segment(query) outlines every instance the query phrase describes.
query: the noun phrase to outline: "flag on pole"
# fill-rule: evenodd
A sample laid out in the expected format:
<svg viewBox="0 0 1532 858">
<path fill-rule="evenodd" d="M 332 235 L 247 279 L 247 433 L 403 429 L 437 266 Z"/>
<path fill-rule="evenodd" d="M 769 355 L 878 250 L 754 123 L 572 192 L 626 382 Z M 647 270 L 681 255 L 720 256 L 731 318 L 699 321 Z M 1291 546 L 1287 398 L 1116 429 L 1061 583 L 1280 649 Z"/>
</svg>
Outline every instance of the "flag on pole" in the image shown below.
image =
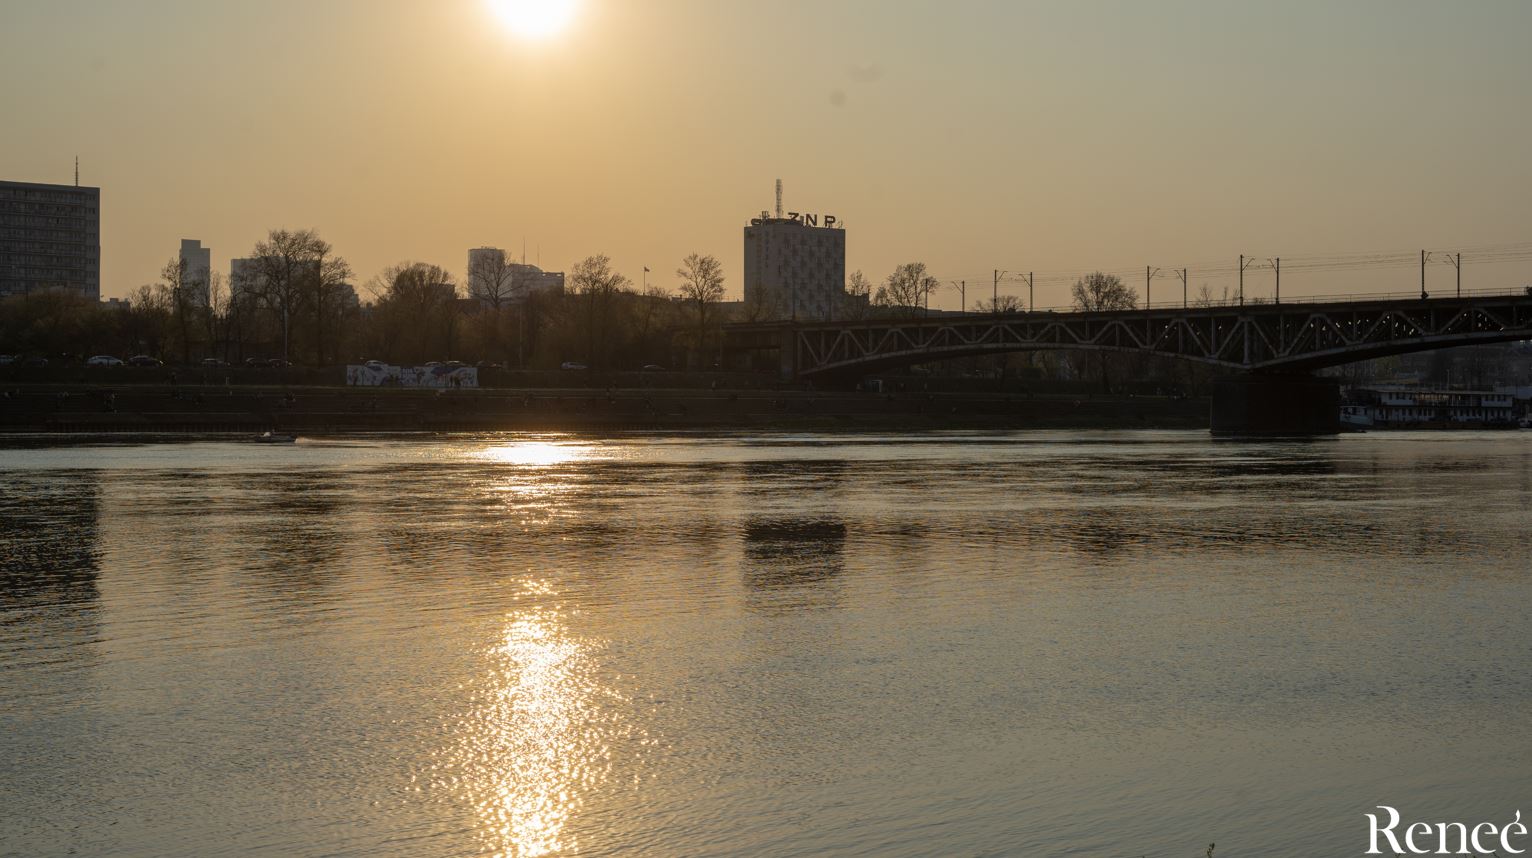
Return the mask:
<svg viewBox="0 0 1532 858">
<path fill-rule="evenodd" d="M 650 270 L 647 266 L 642 269 L 646 273 L 650 273 Z"/>
</svg>

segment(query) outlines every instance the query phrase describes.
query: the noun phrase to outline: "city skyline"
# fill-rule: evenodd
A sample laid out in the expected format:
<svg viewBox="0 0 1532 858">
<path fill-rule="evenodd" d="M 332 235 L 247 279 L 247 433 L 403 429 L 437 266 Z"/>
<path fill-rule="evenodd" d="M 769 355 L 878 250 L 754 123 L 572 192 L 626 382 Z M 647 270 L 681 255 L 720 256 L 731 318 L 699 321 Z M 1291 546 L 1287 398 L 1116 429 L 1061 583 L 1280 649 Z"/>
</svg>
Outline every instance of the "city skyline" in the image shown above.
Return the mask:
<svg viewBox="0 0 1532 858">
<path fill-rule="evenodd" d="M 1530 170 L 1516 148 L 1532 129 L 1526 113 L 1509 109 L 1532 64 L 1516 44 L 1532 13 L 1518 4 L 1234 7 L 1179 2 L 1173 16 L 1154 6 L 963 3 L 946 13 L 922 4 L 714 6 L 676 2 L 633 7 L 585 0 L 562 31 L 534 40 L 499 25 L 491 3 L 467 0 L 434 8 L 401 3 L 329 4 L 319 12 L 156 3 L 128 8 L 86 3 L 12 6 L 0 64 L 16 78 L 66 42 L 80 59 L 44 83 L 0 94 L 3 115 L 20 117 L 1 172 L 7 180 L 69 184 L 78 152 L 82 184 L 102 187 L 102 296 L 119 297 L 155 277 L 182 237 L 200 238 L 222 271 L 272 228 L 315 228 L 354 264 L 359 284 L 404 258 L 457 267 L 467 248 L 499 245 L 553 271 L 600 252 L 636 281 L 643 266 L 663 273 L 689 252 L 713 253 L 724 263 L 726 297 L 743 295 L 740 227 L 771 202 L 771 180 L 784 179 L 789 209 L 836 213 L 852 233 L 845 267 L 879 281 L 899 263 L 922 260 L 945 282 L 967 280 L 970 303 L 988 291 L 991 270 L 1057 272 L 1211 266 L 1233 270 L 1238 253 L 1269 258 L 1422 250 L 1465 252 L 1465 288 L 1513 287 L 1529 279 L 1524 256 L 1479 265 L 1471 249 L 1527 242 L 1522 200 Z M 1365 288 L 1409 288 L 1417 275 L 1406 268 L 1284 273 L 1283 294 L 1325 294 Z M 178 46 L 160 61 L 142 62 L 137 35 Z M 1040 276 L 1039 305 L 1064 304 L 1067 287 Z M 931 306 L 955 308 L 958 293 L 946 288 Z M 1453 272 L 1434 266 L 1435 288 L 1449 288 Z M 1235 278 L 1215 272 L 1204 278 L 1217 291 Z M 253 50 L 286 32 L 283 51 Z M 319 129 L 299 141 L 292 126 Z"/>
</svg>

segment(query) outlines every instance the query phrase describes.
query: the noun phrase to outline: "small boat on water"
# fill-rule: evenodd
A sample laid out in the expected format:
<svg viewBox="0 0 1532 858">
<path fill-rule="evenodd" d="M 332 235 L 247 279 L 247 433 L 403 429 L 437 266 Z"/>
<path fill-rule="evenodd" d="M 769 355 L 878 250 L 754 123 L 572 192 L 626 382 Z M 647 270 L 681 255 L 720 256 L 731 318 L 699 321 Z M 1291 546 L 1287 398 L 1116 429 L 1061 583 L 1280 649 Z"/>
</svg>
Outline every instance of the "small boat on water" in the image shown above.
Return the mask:
<svg viewBox="0 0 1532 858">
<path fill-rule="evenodd" d="M 270 431 L 264 432 L 255 439 L 258 443 L 283 444 L 290 444 L 296 442 L 297 436 L 289 434 Z"/>
</svg>

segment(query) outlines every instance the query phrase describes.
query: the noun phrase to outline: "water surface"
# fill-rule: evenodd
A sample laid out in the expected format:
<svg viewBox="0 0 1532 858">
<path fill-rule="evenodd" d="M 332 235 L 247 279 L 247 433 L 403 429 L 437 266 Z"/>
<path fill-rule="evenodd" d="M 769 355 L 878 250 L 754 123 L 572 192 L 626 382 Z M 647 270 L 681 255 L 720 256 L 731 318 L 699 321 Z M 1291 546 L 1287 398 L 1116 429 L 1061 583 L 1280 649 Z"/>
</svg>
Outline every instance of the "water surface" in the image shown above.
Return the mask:
<svg viewBox="0 0 1532 858">
<path fill-rule="evenodd" d="M 1301 855 L 1361 854 L 1367 809 L 1391 803 L 1413 818 L 1507 821 L 1532 791 L 1532 634 L 1528 630 L 1532 433 L 1372 434 L 1311 442 L 1216 442 L 1199 433 L 1027 433 L 626 437 L 498 436 L 303 442 L 291 447 L 210 443 L 0 449 L 0 855 L 1169 855 Z"/>
</svg>

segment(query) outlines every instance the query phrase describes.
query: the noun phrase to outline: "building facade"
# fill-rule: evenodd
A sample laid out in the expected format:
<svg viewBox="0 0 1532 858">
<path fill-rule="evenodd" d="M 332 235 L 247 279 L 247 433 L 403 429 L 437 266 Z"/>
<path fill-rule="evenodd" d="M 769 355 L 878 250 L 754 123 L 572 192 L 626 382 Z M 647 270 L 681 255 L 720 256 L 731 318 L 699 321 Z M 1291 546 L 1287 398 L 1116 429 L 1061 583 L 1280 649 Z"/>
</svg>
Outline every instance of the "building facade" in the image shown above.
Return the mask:
<svg viewBox="0 0 1532 858">
<path fill-rule="evenodd" d="M 73 291 L 94 302 L 100 298 L 100 188 L 0 181 L 0 297 L 57 289 Z"/>
<path fill-rule="evenodd" d="M 757 320 L 790 320 L 809 321 L 833 320 L 845 305 L 845 230 L 835 225 L 819 226 L 816 215 L 769 217 L 766 211 L 744 228 L 744 306 L 747 317 Z M 833 224 L 835 219 L 826 217 L 826 223 Z"/>
<path fill-rule="evenodd" d="M 190 289 L 194 303 L 207 308 L 210 298 L 211 268 L 210 248 L 202 247 L 200 240 L 182 239 L 180 243 L 179 258 L 183 288 Z"/>
</svg>

